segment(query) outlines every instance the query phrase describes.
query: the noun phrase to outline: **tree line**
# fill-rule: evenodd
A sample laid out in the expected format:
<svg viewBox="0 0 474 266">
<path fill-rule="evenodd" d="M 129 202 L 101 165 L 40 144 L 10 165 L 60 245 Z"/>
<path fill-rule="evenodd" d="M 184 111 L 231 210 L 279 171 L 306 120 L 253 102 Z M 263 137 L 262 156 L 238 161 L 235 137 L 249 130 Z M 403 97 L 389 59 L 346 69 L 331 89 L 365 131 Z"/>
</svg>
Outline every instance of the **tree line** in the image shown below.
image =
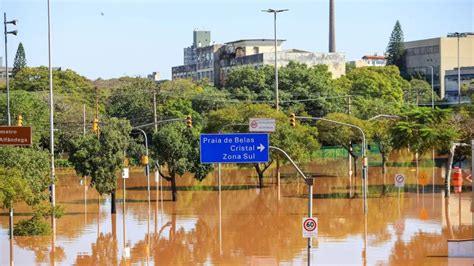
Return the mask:
<svg viewBox="0 0 474 266">
<path fill-rule="evenodd" d="M 359 126 L 366 132 L 369 143 L 378 147 L 384 167 L 389 154 L 395 149 L 408 148 L 419 155 L 435 147 L 440 152 L 448 152 L 452 141 L 466 141 L 474 137 L 474 108 L 470 105 L 447 109 L 417 107 L 418 102 L 431 100 L 431 90 L 425 81 L 406 81 L 396 66 L 356 68 L 336 80 L 324 65 L 313 66 L 292 62 L 279 70 L 280 112 L 274 109 L 274 72 L 272 66 L 238 68 L 230 73 L 223 87 L 212 87 L 207 81 L 175 80 L 158 83 L 139 77 L 122 77 L 117 79 L 92 81 L 71 70 L 53 70 L 53 81 L 55 96 L 55 153 L 59 164 L 74 167 L 78 175 L 91 177 L 90 185 L 101 194 L 115 194 L 118 173 L 127 157 L 134 164 L 138 164 L 144 152 L 143 138 L 132 128 L 146 124 L 153 124 L 155 111 L 159 120 L 181 118 L 179 122 L 159 123 L 156 131 L 153 126 L 144 128 L 148 138 L 151 154 L 151 165 L 171 184 L 173 200 L 177 200 L 176 179 L 189 172 L 198 180 L 204 179 L 213 168 L 199 163 L 199 133 L 246 132 L 246 127 L 226 125 L 248 123 L 248 118 L 255 117 L 276 118 L 278 128 L 270 137 L 270 144 L 284 148 L 299 164 L 314 159 L 314 152 L 323 145 L 336 145 L 344 147 L 357 160 L 361 153 L 353 144 L 362 142 L 360 133 L 349 128 L 320 121 L 315 124 L 298 121 L 293 128 L 288 119 L 289 112 L 301 116 L 322 117 Z M 48 149 L 49 145 L 48 70 L 44 67 L 22 67 L 11 81 L 11 114 L 23 116 L 23 126 L 33 127 L 33 146 L 29 148 L 0 148 L 0 178 L 8 181 L 0 182 L 0 207 L 7 208 L 16 201 L 24 201 L 34 209 L 34 217 L 18 224 L 16 234 L 47 233 L 47 229 L 38 225 L 52 212 L 48 203 Z M 262 188 L 264 173 L 274 164 L 285 163 L 284 158 L 271 153 L 271 161 L 265 164 L 240 165 L 255 169 Z M 0 94 L 0 116 L 6 118 L 6 95 Z M 396 115 L 396 118 L 370 120 L 380 114 Z M 98 118 L 98 132 L 91 131 L 91 120 Z M 192 116 L 193 126 L 189 128 L 184 122 L 184 117 Z M 156 110 L 154 106 L 154 94 L 156 98 Z"/>
</svg>

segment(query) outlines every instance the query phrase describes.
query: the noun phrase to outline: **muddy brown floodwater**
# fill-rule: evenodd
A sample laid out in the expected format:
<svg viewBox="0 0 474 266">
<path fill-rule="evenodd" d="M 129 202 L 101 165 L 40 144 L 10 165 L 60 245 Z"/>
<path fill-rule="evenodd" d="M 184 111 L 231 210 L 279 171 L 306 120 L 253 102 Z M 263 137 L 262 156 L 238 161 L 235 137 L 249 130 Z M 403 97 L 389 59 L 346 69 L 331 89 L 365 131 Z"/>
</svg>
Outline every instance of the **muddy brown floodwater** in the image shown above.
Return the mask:
<svg viewBox="0 0 474 266">
<path fill-rule="evenodd" d="M 14 264 L 19 265 L 193 265 L 197 264 L 248 265 L 305 265 L 308 259 L 306 239 L 302 237 L 302 218 L 307 216 L 307 187 L 291 167 L 282 167 L 282 182 L 279 190 L 271 168 L 264 181 L 265 188 L 257 189 L 258 179 L 253 171 L 234 168 L 222 168 L 222 193 L 217 192 L 215 172 L 202 182 L 194 181 L 189 175 L 178 179 L 178 202 L 172 203 L 168 183 L 164 182 L 163 191 L 151 175 L 151 202 L 147 200 L 146 178 L 140 169 L 132 173 L 126 184 L 125 205 L 123 198 L 122 179 L 119 180 L 117 215 L 110 215 L 110 197 L 100 198 L 94 190 L 80 183 L 80 178 L 70 173 L 58 174 L 57 202 L 65 208 L 66 214 L 57 221 L 56 237 L 15 237 L 13 244 Z M 453 195 L 445 201 L 442 188 L 444 168 L 421 165 L 418 170 L 412 165 L 389 168 L 385 179 L 377 166 L 369 168 L 369 186 L 368 215 L 364 216 L 360 176 L 350 178 L 347 174 L 347 162 L 343 160 L 328 160 L 305 165 L 304 171 L 316 177 L 313 198 L 313 214 L 319 220 L 318 237 L 312 241 L 311 264 L 400 265 L 473 265 L 474 259 L 447 259 L 447 239 L 463 239 L 472 237 L 471 191 Z M 10 265 L 7 210 L 1 210 L 0 223 L 0 265 Z M 15 208 L 15 222 L 28 217 L 29 209 L 19 203 Z M 394 175 L 400 173 L 406 176 L 406 185 L 400 191 L 394 187 Z M 418 184 L 416 174 L 429 176 L 427 185 Z"/>
</svg>

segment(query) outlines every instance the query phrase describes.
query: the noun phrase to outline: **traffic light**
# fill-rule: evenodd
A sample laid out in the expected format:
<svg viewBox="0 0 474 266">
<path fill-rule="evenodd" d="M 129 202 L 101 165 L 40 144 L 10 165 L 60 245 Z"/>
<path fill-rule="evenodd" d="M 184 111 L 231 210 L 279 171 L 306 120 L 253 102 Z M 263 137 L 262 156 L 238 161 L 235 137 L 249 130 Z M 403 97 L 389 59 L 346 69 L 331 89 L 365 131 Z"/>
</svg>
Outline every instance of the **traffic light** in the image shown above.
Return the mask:
<svg viewBox="0 0 474 266">
<path fill-rule="evenodd" d="M 295 127 L 296 125 L 296 117 L 294 113 L 291 113 L 290 116 L 290 125 L 291 127 Z"/>
<path fill-rule="evenodd" d="M 17 126 L 22 126 L 23 122 L 23 119 L 21 114 L 20 113 L 17 117 Z"/>
<path fill-rule="evenodd" d="M 189 114 L 186 118 L 186 124 L 188 128 L 192 128 L 193 127 L 192 122 L 192 118 Z"/>
<path fill-rule="evenodd" d="M 94 118 L 92 122 L 92 131 L 96 133 L 98 132 L 99 128 L 99 120 L 96 118 Z"/>
<path fill-rule="evenodd" d="M 147 155 L 142 155 L 141 160 L 141 164 L 144 166 L 148 165 L 149 161 L 149 159 Z"/>
</svg>

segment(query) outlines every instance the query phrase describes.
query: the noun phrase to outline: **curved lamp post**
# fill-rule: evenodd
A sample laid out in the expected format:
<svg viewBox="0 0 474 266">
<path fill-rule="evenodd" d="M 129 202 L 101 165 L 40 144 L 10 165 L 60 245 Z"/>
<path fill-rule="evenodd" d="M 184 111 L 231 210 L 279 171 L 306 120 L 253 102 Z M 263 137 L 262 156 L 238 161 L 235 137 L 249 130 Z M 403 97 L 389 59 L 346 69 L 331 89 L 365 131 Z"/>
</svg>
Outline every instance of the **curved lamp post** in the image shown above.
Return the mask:
<svg viewBox="0 0 474 266">
<path fill-rule="evenodd" d="M 363 168 L 362 175 L 364 182 L 364 188 L 363 192 L 364 196 L 364 213 L 367 213 L 368 209 L 367 202 L 368 177 L 368 160 L 366 152 L 366 137 L 364 131 L 359 127 L 355 125 L 323 118 L 317 117 L 306 117 L 296 116 L 297 119 L 308 120 L 319 120 L 337 124 L 354 128 L 358 129 L 361 132 L 362 136 L 362 146 Z"/>
</svg>

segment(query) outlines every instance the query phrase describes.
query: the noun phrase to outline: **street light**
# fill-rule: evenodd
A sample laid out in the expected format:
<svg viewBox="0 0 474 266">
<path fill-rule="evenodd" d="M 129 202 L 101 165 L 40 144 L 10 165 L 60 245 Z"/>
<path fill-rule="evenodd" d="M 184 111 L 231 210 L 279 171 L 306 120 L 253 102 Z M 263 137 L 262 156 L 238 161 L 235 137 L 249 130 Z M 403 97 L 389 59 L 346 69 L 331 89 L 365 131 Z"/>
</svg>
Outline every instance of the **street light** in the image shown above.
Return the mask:
<svg viewBox="0 0 474 266">
<path fill-rule="evenodd" d="M 276 96 L 275 102 L 276 110 L 279 110 L 279 101 L 278 82 L 278 75 L 277 56 L 277 44 L 276 25 L 276 14 L 282 12 L 289 11 L 289 9 L 278 9 L 280 10 L 272 9 L 268 9 L 266 10 L 262 10 L 262 12 L 273 13 L 274 15 L 274 48 L 275 56 L 274 60 L 275 68 L 275 98 Z"/>
<path fill-rule="evenodd" d="M 17 35 L 19 31 L 15 30 L 11 31 L 7 31 L 7 24 L 17 25 L 17 20 L 15 20 L 7 21 L 6 17 L 6 13 L 4 13 L 4 25 L 5 47 L 5 70 L 6 78 L 7 100 L 7 118 L 8 126 L 11 126 L 10 102 L 9 83 L 8 61 L 7 46 L 7 38 L 8 34 Z M 9 211 L 9 228 L 10 240 L 14 239 L 13 238 L 13 203 Z"/>
<path fill-rule="evenodd" d="M 4 26 L 5 46 L 5 69 L 6 79 L 7 99 L 7 118 L 8 126 L 11 126 L 10 102 L 9 83 L 8 61 L 7 44 L 7 35 L 10 34 L 17 36 L 18 32 L 17 30 L 7 31 L 7 24 L 17 25 L 18 20 L 15 20 L 7 21 L 6 17 L 6 13 L 4 13 Z"/>
<path fill-rule="evenodd" d="M 401 117 L 397 115 L 396 115 L 380 114 L 378 115 L 377 115 L 368 119 L 368 121 L 370 121 L 380 118 L 388 118 L 397 119 Z"/>
<path fill-rule="evenodd" d="M 364 213 L 367 213 L 368 209 L 367 203 L 368 185 L 368 159 L 366 150 L 366 136 L 362 128 L 352 124 L 336 121 L 324 118 L 318 117 L 306 117 L 296 116 L 296 119 L 309 120 L 319 120 L 350 127 L 356 129 L 360 131 L 362 136 L 362 152 L 363 162 L 362 177 L 364 182 L 363 186 L 364 190 L 363 189 L 364 199 Z M 381 116 L 389 116 L 387 115 L 378 115 Z"/>
<path fill-rule="evenodd" d="M 432 95 L 431 99 L 432 101 L 432 109 L 434 109 L 434 68 L 433 66 L 429 66 L 427 67 L 431 68 L 431 79 Z"/>
<path fill-rule="evenodd" d="M 448 34 L 448 37 L 456 37 L 457 39 L 457 57 L 458 81 L 458 105 L 462 104 L 461 103 L 461 92 L 460 73 L 460 37 L 466 37 L 467 35 L 467 33 L 463 33 L 455 32 L 456 33 L 452 33 Z"/>
</svg>

